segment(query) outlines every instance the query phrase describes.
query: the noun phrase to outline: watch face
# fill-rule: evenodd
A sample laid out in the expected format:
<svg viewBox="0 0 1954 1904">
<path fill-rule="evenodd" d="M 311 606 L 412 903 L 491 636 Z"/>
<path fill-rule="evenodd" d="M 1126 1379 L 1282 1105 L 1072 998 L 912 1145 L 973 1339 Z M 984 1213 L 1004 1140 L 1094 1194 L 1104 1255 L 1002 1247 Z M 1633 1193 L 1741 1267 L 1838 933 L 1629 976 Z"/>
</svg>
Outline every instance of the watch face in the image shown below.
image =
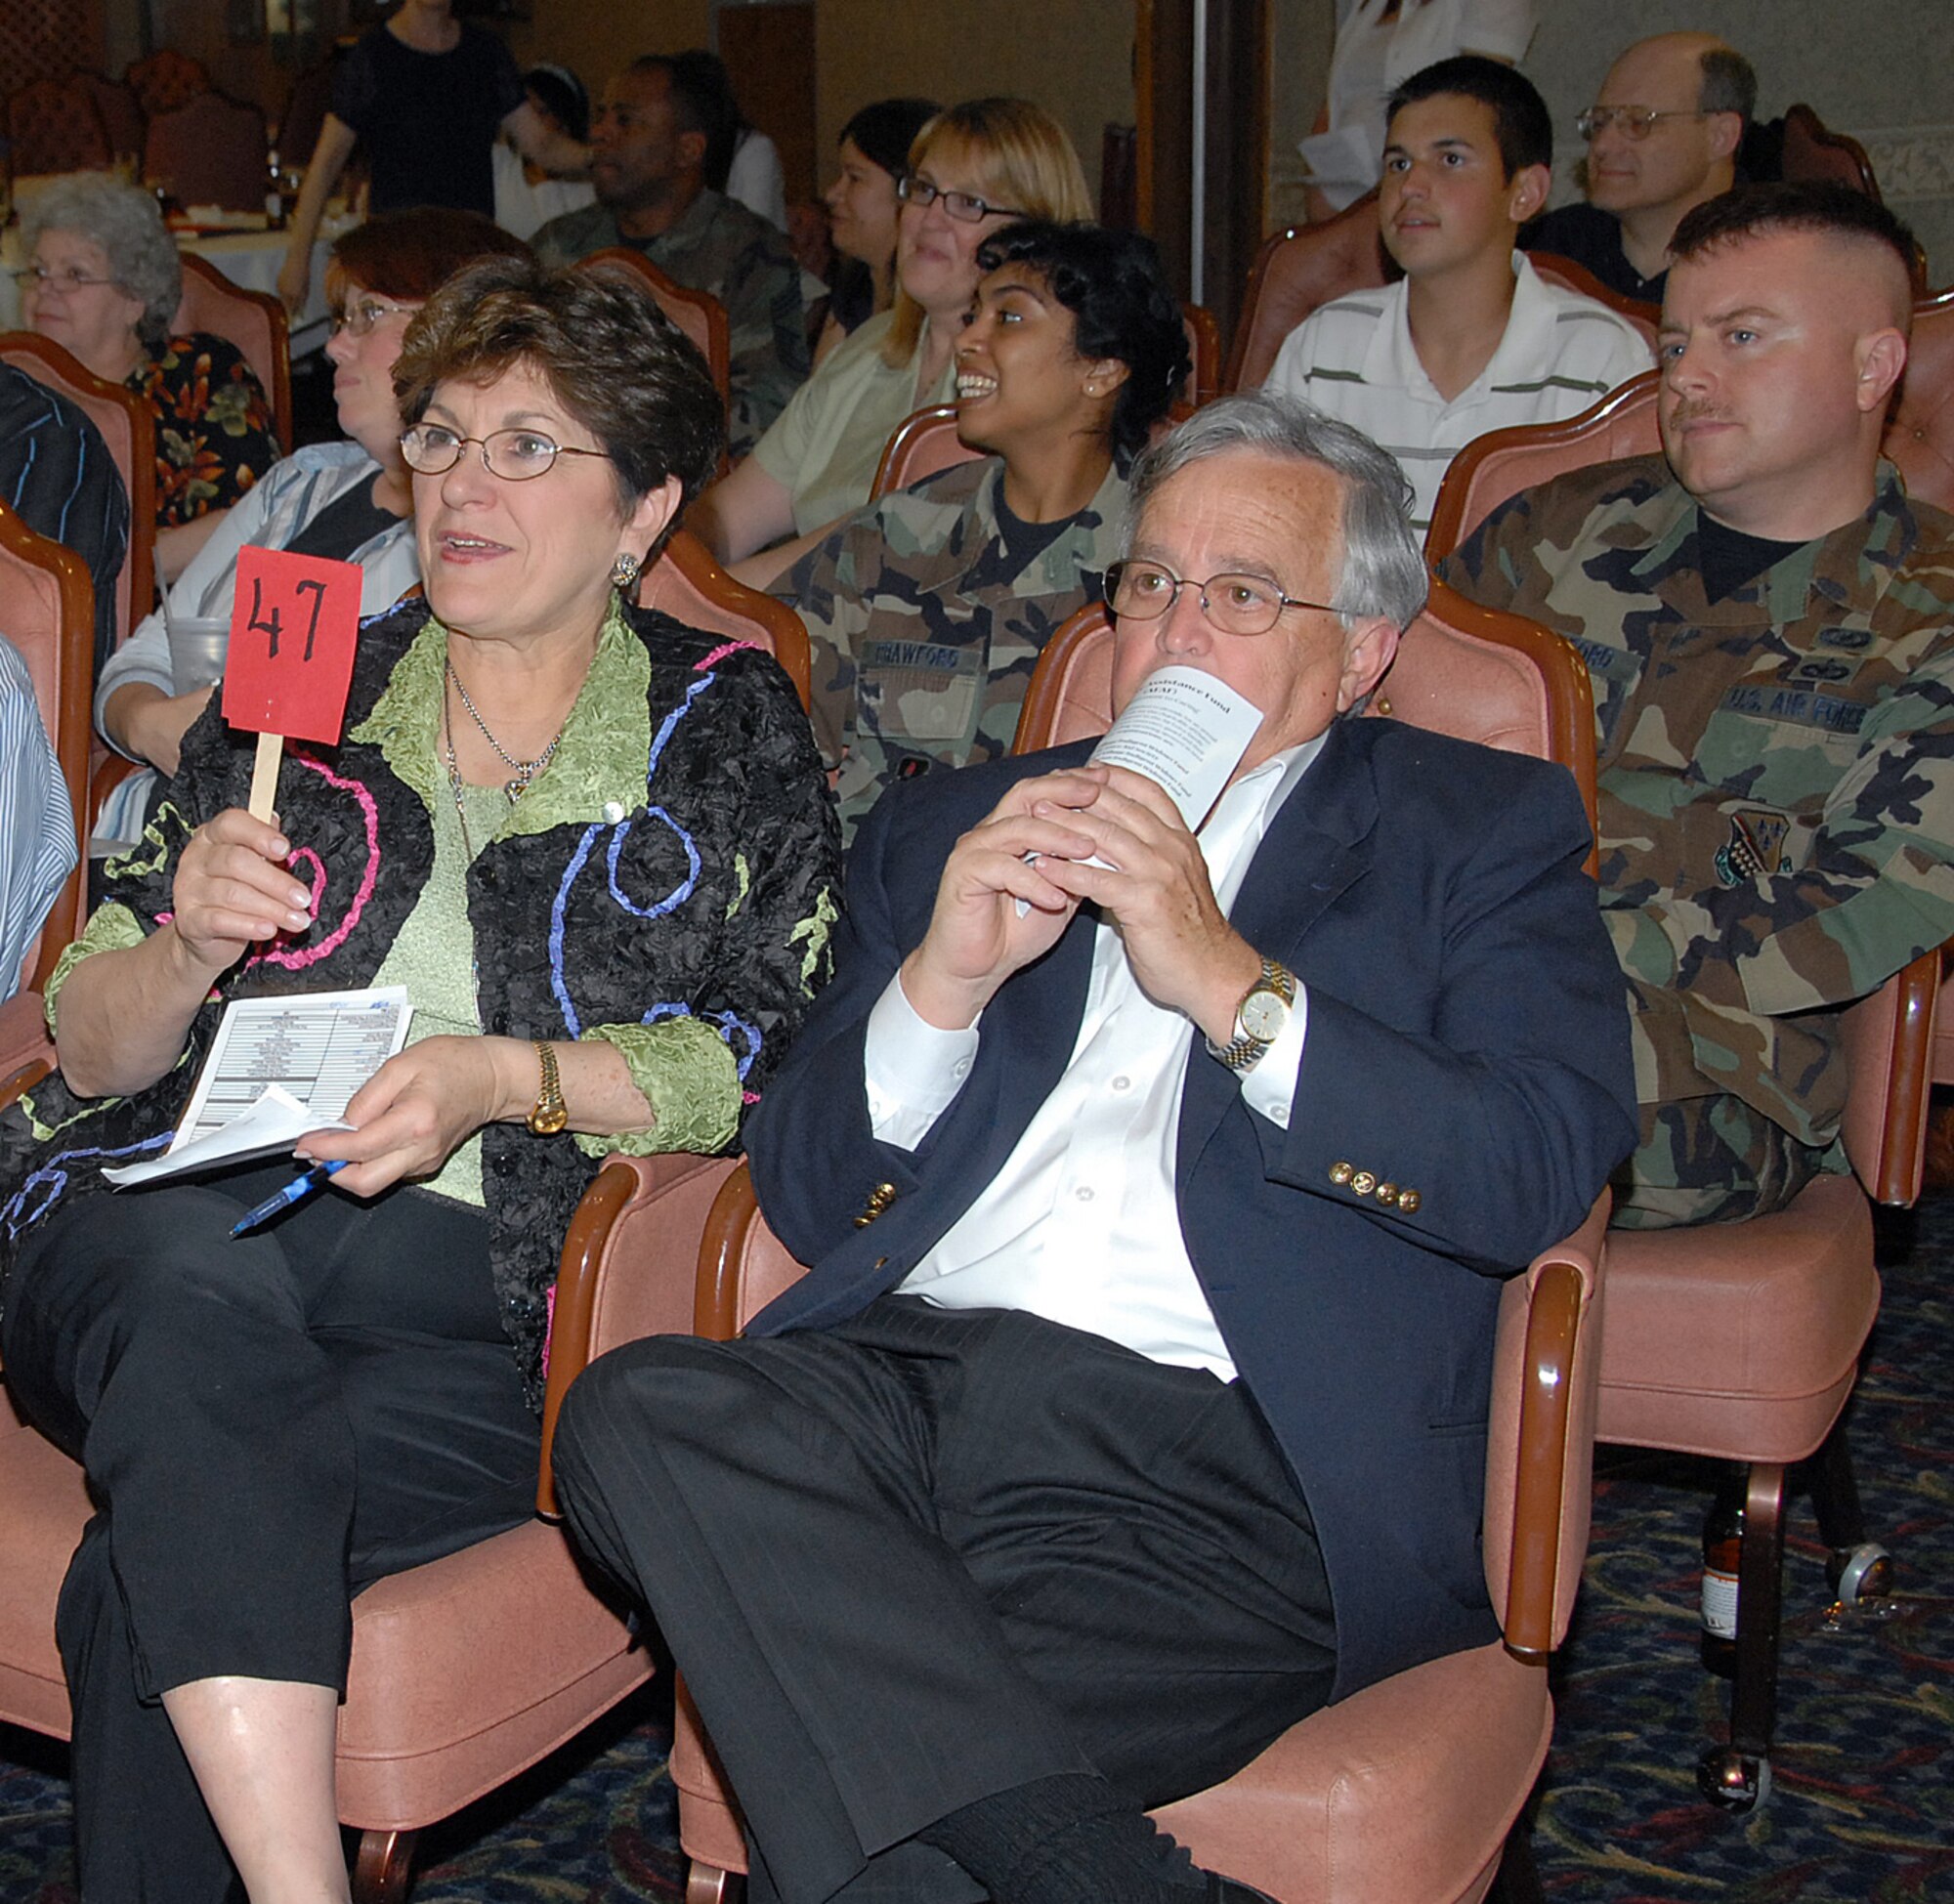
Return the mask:
<svg viewBox="0 0 1954 1904">
<path fill-rule="evenodd" d="M 1275 991 L 1257 989 L 1250 994 L 1240 1008 L 1240 1020 L 1243 1031 L 1249 1036 L 1264 1043 L 1272 1041 L 1281 1032 L 1287 1020 L 1289 1007 Z"/>
</svg>

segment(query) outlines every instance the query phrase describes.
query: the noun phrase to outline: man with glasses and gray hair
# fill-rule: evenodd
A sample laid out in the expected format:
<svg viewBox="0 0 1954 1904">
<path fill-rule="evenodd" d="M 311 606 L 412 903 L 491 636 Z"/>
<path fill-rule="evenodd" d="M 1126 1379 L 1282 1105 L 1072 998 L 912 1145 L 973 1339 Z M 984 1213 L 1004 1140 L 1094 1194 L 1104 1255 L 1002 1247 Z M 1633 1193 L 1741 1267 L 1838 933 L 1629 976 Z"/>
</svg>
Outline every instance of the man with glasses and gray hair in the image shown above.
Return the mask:
<svg viewBox="0 0 1954 1904">
<path fill-rule="evenodd" d="M 1671 32 L 1637 42 L 1621 54 L 1603 80 L 1595 103 L 1576 122 L 1589 148 L 1584 170 L 1588 202 L 1563 206 L 1538 219 L 1520 234 L 1523 249 L 1570 257 L 1621 295 L 1658 305 L 1664 295 L 1670 241 L 1681 218 L 1697 205 L 1727 191 L 1736 181 L 1740 147 L 1756 106 L 1757 81 L 1750 63 L 1715 35 L 1702 32 Z"/>
<path fill-rule="evenodd" d="M 1477 1542 L 1494 1324 L 1502 1280 L 1580 1220 L 1633 1133 L 1624 997 L 1583 868 L 1590 827 L 1566 772 L 1358 713 L 1426 588 L 1395 462 L 1352 429 L 1264 392 L 1209 405 L 1138 462 L 1126 556 L 1113 581 L 1115 710 L 1169 664 L 1212 675 L 1253 703 L 1261 725 L 1198 832 L 1151 781 L 1090 762 L 1085 744 L 928 777 L 884 796 L 857 835 L 832 981 L 746 1128 L 765 1216 L 810 1272 L 730 1344 L 664 1336 L 603 1357 L 573 1390 L 556 1440 L 556 1474 L 579 1538 L 658 1621 L 739 1793 L 757 1898 L 1165 1904 L 1260 1895 L 1194 1866 L 1142 1810 L 1230 1776 L 1296 1719 L 1391 1672 L 1496 1636 Z"/>
</svg>

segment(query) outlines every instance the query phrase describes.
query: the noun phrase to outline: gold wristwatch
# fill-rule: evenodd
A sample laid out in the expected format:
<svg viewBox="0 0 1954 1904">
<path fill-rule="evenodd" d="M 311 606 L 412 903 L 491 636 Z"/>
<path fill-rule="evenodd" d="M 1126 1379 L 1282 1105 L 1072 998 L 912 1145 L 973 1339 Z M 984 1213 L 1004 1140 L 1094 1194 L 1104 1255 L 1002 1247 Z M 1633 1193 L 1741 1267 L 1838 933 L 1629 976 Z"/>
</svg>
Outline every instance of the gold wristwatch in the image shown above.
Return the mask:
<svg viewBox="0 0 1954 1904">
<path fill-rule="evenodd" d="M 543 1040 L 533 1040 L 540 1064 L 540 1083 L 537 1098 L 527 1119 L 528 1128 L 536 1135 L 550 1135 L 560 1133 L 566 1128 L 569 1121 L 567 1106 L 562 1091 L 557 1059 L 550 1043 Z"/>
<path fill-rule="evenodd" d="M 1259 976 L 1238 1007 L 1232 1039 L 1224 1046 L 1206 1039 L 1208 1051 L 1239 1076 L 1250 1073 L 1286 1027 L 1296 994 L 1295 977 L 1280 963 L 1264 955 Z"/>
</svg>

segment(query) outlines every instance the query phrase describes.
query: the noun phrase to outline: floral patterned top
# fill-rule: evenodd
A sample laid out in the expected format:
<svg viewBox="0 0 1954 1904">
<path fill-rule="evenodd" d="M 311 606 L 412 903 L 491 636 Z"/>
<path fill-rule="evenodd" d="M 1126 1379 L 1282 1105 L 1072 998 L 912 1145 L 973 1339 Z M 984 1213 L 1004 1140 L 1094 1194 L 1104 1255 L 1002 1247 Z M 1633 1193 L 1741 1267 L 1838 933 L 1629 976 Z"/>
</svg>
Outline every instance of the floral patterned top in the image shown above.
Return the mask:
<svg viewBox="0 0 1954 1904">
<path fill-rule="evenodd" d="M 174 528 L 234 504 L 281 453 L 269 399 L 237 349 L 224 338 L 199 332 L 170 338 L 151 360 L 130 374 L 127 384 L 150 401 L 156 419 L 156 529 Z"/>
</svg>

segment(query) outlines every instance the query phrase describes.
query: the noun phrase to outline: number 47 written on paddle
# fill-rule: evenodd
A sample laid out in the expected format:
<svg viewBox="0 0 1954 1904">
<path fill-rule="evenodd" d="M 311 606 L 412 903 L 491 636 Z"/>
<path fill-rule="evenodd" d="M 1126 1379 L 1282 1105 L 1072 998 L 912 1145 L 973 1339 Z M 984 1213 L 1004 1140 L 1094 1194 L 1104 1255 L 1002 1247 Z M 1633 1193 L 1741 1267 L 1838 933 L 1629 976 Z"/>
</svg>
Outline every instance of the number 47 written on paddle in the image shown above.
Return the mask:
<svg viewBox="0 0 1954 1904">
<path fill-rule="evenodd" d="M 254 817 L 269 821 L 276 805 L 276 783 L 284 739 L 301 739 L 330 745 L 340 739 L 357 642 L 362 575 L 358 565 L 248 546 L 239 551 L 222 705 L 223 715 L 232 726 L 260 736 L 248 807 Z"/>
</svg>

